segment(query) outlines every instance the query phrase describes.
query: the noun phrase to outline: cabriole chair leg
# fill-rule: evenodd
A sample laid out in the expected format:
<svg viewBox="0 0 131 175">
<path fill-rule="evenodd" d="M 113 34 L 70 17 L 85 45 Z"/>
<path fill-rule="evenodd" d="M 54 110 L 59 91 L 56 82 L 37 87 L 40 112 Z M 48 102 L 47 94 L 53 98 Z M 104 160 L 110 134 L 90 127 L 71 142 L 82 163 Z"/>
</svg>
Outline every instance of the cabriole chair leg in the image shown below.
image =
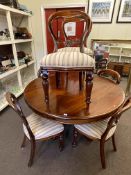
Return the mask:
<svg viewBox="0 0 131 175">
<path fill-rule="evenodd" d="M 63 151 L 64 147 L 64 132 L 62 132 L 59 137 L 59 150 L 62 151 Z"/>
<path fill-rule="evenodd" d="M 114 150 L 115 151 L 117 151 L 115 140 L 115 134 L 113 134 L 112 138 L 112 142 Z"/>
<path fill-rule="evenodd" d="M 72 147 L 76 147 L 77 145 L 78 132 L 74 126 L 73 134 L 73 138 Z"/>
<path fill-rule="evenodd" d="M 26 138 L 25 134 L 21 145 L 22 150 L 25 146 Z"/>
<path fill-rule="evenodd" d="M 35 149 L 36 145 L 35 141 L 31 141 L 31 147 L 30 158 L 28 163 L 28 167 L 31 167 L 33 163 L 35 153 Z"/>
<path fill-rule="evenodd" d="M 106 167 L 105 158 L 104 145 L 105 142 L 101 140 L 100 141 L 100 154 L 102 167 L 104 170 Z"/>
</svg>

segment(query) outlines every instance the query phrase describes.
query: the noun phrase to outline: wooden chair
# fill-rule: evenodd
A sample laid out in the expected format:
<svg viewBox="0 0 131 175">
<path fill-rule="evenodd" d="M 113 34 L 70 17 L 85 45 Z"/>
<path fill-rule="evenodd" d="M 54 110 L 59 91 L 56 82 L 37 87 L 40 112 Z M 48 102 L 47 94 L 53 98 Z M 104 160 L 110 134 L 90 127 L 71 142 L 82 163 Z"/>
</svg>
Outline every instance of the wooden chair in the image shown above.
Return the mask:
<svg viewBox="0 0 131 175">
<path fill-rule="evenodd" d="M 112 142 L 114 150 L 115 151 L 117 151 L 115 141 L 115 132 L 120 118 L 123 112 L 131 108 L 131 97 L 129 97 L 120 108 L 114 115 L 110 116 L 110 117 L 103 120 L 92 123 L 87 124 L 75 125 L 74 126 L 74 133 L 73 146 L 76 146 L 77 144 L 77 139 L 78 133 L 79 133 L 87 137 L 92 140 L 96 140 L 100 141 L 100 153 L 102 168 L 106 169 L 105 155 L 104 150 L 104 146 L 105 142 L 112 138 Z"/>
<path fill-rule="evenodd" d="M 6 94 L 6 99 L 9 104 L 13 109 L 20 117 L 22 121 L 23 125 L 24 137 L 21 147 L 23 148 L 25 146 L 25 142 L 27 138 L 29 140 L 31 144 L 31 148 L 30 157 L 28 164 L 29 168 L 33 163 L 33 161 L 35 153 L 36 141 L 44 140 L 48 140 L 57 137 L 59 137 L 60 144 L 59 145 L 60 151 L 62 151 L 64 146 L 63 135 L 64 129 L 63 125 L 51 120 L 44 118 L 43 118 L 38 115 L 34 113 L 33 113 L 27 117 L 26 118 L 16 98 L 12 93 L 8 92 Z"/>
<path fill-rule="evenodd" d="M 103 69 L 107 69 L 108 62 L 109 58 L 109 52 L 107 52 L 105 51 L 103 55 L 103 58 L 97 62 L 96 62 L 95 66 L 96 72 L 100 69 L 100 70 Z"/>
<path fill-rule="evenodd" d="M 99 70 L 97 73 L 97 75 L 105 78 L 110 78 L 111 77 L 112 78 L 111 81 L 117 84 L 119 84 L 121 80 L 121 77 L 119 73 L 111 69 L 102 69 L 104 70 Z"/>
<path fill-rule="evenodd" d="M 92 22 L 89 16 L 84 12 L 77 10 L 62 10 L 64 11 L 59 11 L 52 14 L 49 18 L 48 22 L 49 30 L 54 41 L 54 52 L 58 51 L 61 52 L 61 51 L 68 52 L 79 52 L 77 51 L 88 54 L 92 54 L 92 50 L 86 47 L 85 47 L 87 43 L 86 42 L 89 35 L 91 31 L 92 27 Z M 84 29 L 82 34 L 81 32 L 81 34 L 80 38 L 76 38 L 79 36 L 68 36 L 65 30 L 65 25 L 70 22 L 74 22 L 79 25 L 83 25 Z M 54 25 L 52 25 L 55 20 L 61 20 L 61 31 L 63 34 L 63 40 L 61 40 L 57 35 L 56 37 L 55 32 L 53 26 Z M 63 45 L 63 48 L 59 49 L 59 45 L 60 46 Z M 82 23 L 83 21 L 83 24 Z"/>
<path fill-rule="evenodd" d="M 87 75 L 86 82 L 86 95 L 87 109 L 89 109 L 90 97 L 91 95 L 93 75 L 93 70 L 95 66 L 95 62 L 93 58 L 88 55 L 84 53 L 84 45 L 89 34 L 91 30 L 92 24 L 90 17 L 85 13 L 81 11 L 75 10 L 66 10 L 62 11 L 59 11 L 52 14 L 49 18 L 48 25 L 49 25 L 49 29 L 53 38 L 54 42 L 54 53 L 49 54 L 45 56 L 44 57 L 41 62 L 41 66 L 39 71 L 39 75 L 42 75 L 43 79 L 43 85 L 46 99 L 44 100 L 47 102 L 49 101 L 48 92 L 49 85 L 48 84 L 48 78 L 47 73 L 45 76 L 43 73 L 45 70 L 50 71 L 55 71 L 56 73 L 56 86 L 59 87 L 60 77 L 60 72 L 64 72 L 77 71 L 79 72 L 79 77 L 80 91 L 82 88 L 82 80 L 83 82 L 82 76 L 82 72 L 85 71 Z M 54 20 L 58 20 L 58 19 L 62 20 L 63 32 L 65 23 L 72 22 L 79 22 L 84 21 L 85 23 L 85 29 L 83 34 L 80 39 L 75 39 L 75 41 L 72 40 L 72 38 L 67 38 L 66 33 L 65 36 L 65 40 L 64 42 L 60 40 L 59 39 L 55 34 L 53 31 L 53 27 L 52 25 Z M 69 52 L 64 51 L 60 52 L 57 52 L 58 48 L 58 45 L 62 43 L 66 47 L 71 46 L 74 44 L 78 44 L 80 48 L 80 52 L 69 51 Z"/>
</svg>

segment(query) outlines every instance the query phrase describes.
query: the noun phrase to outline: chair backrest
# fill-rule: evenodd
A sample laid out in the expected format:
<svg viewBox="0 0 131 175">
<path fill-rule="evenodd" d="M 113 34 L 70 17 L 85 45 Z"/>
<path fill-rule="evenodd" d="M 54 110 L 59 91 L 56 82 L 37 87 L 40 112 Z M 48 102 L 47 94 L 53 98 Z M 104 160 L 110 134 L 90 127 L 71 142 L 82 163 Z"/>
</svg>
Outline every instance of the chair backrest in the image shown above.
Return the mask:
<svg viewBox="0 0 131 175">
<path fill-rule="evenodd" d="M 34 140 L 34 136 L 31 130 L 27 120 L 26 117 L 25 117 L 20 105 L 17 99 L 14 94 L 10 93 L 11 92 L 7 92 L 5 96 L 8 103 L 10 107 L 12 107 L 15 112 L 19 115 L 22 121 L 22 122 L 25 126 L 29 134 L 30 138 L 30 139 Z"/>
<path fill-rule="evenodd" d="M 59 11 L 54 13 L 50 16 L 48 20 L 48 24 L 49 30 L 53 39 L 54 43 L 54 51 L 57 51 L 58 49 L 58 45 L 62 43 L 63 43 L 64 47 L 71 47 L 77 44 L 80 48 L 80 52 L 84 53 L 84 45 L 86 45 L 86 39 L 88 38 L 90 31 L 91 33 L 92 26 L 92 22 L 89 16 L 84 12 L 77 10 L 62 10 L 64 11 Z M 71 22 L 83 22 L 81 21 L 85 22 L 84 30 L 83 33 L 79 39 L 76 39 L 76 37 L 73 41 L 73 38 L 68 37 L 65 31 L 65 24 Z M 62 20 L 62 30 L 64 37 L 64 42 L 60 40 L 58 36 L 56 36 L 54 31 L 53 28 L 53 21 L 58 20 Z"/>
<path fill-rule="evenodd" d="M 120 118 L 123 113 L 124 112 L 130 108 L 131 108 L 131 96 L 127 98 L 124 102 L 120 109 L 118 109 L 118 110 L 114 115 L 113 113 L 113 117 L 112 115 L 109 121 L 106 129 L 101 138 L 103 139 L 107 139 L 106 138 L 108 134 L 112 128 L 117 126 L 118 123 Z"/>
<path fill-rule="evenodd" d="M 110 79 L 108 78 L 109 76 L 113 78 L 112 79 L 111 81 L 117 84 L 119 84 L 121 79 L 121 77 L 119 73 L 111 69 L 102 69 L 104 70 L 99 70 L 97 73 L 97 75 Z"/>
<path fill-rule="evenodd" d="M 99 69 L 106 69 L 107 65 L 107 59 L 105 58 L 101 59 L 100 61 L 96 62 L 96 66 L 97 64 L 96 68 Z"/>
</svg>

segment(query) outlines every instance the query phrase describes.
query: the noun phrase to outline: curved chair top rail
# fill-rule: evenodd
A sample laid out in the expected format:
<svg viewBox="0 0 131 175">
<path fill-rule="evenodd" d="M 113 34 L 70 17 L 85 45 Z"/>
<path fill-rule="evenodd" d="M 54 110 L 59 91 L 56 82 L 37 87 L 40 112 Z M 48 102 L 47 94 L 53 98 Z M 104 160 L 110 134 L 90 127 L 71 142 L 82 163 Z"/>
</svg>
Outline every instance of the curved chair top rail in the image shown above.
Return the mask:
<svg viewBox="0 0 131 175">
<path fill-rule="evenodd" d="M 118 109 L 118 110 L 114 115 L 113 113 L 113 117 L 112 115 L 109 121 L 106 129 L 101 138 L 105 140 L 107 135 L 108 135 L 108 134 L 112 127 L 116 126 L 119 121 L 120 118 L 123 113 L 124 112 L 129 109 L 131 108 L 131 96 L 127 98 L 124 102 L 120 109 Z"/>
<path fill-rule="evenodd" d="M 104 70 L 99 70 L 97 73 L 97 75 L 102 76 L 107 75 L 111 76 L 114 80 L 115 81 L 111 80 L 117 84 L 119 84 L 121 79 L 121 77 L 119 73 L 111 69 L 102 69 Z"/>
<path fill-rule="evenodd" d="M 92 28 L 92 22 L 90 17 L 84 12 L 77 10 L 62 10 L 64 11 L 59 11 L 54 13 L 49 17 L 48 22 L 49 30 L 53 39 L 55 47 L 54 51 L 57 51 L 58 47 L 58 44 L 62 42 L 63 41 L 60 41 L 58 37 L 56 37 L 54 33 L 52 24 L 54 20 L 61 19 L 62 19 L 62 30 L 64 35 L 65 41 L 64 45 L 67 47 L 67 46 L 71 46 L 75 44 L 75 43 L 79 44 L 80 48 L 80 51 L 83 52 L 84 52 L 84 45 L 86 45 L 86 40 L 90 33 Z M 64 29 L 64 25 L 69 22 L 80 22 L 83 21 L 85 22 L 85 26 L 84 31 L 79 40 L 76 40 L 76 38 L 73 42 L 73 39 L 68 39 L 68 35 L 67 37 L 65 30 Z"/>
</svg>

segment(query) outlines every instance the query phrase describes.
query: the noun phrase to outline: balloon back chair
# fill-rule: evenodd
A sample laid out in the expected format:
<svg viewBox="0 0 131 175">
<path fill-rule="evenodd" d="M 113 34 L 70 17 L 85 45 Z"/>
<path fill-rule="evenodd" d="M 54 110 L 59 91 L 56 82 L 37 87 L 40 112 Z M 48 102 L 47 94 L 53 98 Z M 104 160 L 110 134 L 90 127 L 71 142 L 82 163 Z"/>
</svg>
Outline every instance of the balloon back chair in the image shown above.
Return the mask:
<svg viewBox="0 0 131 175">
<path fill-rule="evenodd" d="M 64 146 L 63 137 L 63 133 L 64 129 L 63 125 L 51 120 L 44 118 L 43 118 L 38 115 L 34 113 L 26 117 L 25 116 L 23 112 L 19 103 L 16 98 L 12 93 L 8 92 L 6 94 L 6 99 L 8 103 L 13 109 L 20 117 L 23 124 L 24 138 L 21 146 L 22 148 L 26 145 L 25 144 L 26 139 L 30 141 L 31 145 L 30 160 L 29 158 L 28 166 L 30 167 L 33 163 L 35 152 L 36 141 L 44 140 L 48 140 L 54 138 L 59 137 L 60 144 L 59 145 L 60 150 L 61 152 Z"/>
<path fill-rule="evenodd" d="M 71 51 L 77 52 L 81 52 L 89 55 L 92 54 L 92 50 L 86 47 L 87 43 L 87 39 L 91 31 L 92 27 L 92 22 L 89 16 L 85 13 L 81 11 L 75 10 L 63 10 L 65 11 L 60 11 L 56 12 L 49 17 L 49 21 L 48 22 L 49 26 L 49 30 L 51 34 L 54 41 L 54 52 L 58 51 L 59 52 L 73 52 Z M 74 36 L 70 36 L 67 32 L 66 29 L 66 25 L 71 22 L 72 22 L 76 24 L 75 28 L 76 27 L 81 25 L 84 29 L 83 30 L 79 36 L 76 35 L 78 35 L 76 31 L 73 35 Z M 62 40 L 60 37 L 56 36 L 54 31 L 53 24 L 52 26 L 54 20 L 61 20 L 61 30 L 60 30 L 63 35 L 63 36 Z M 59 48 L 59 46 L 63 46 L 63 48 Z"/>
<path fill-rule="evenodd" d="M 62 10 L 64 11 L 59 11 L 54 13 L 50 16 L 48 21 L 49 29 L 53 38 L 54 42 L 54 53 L 49 54 L 45 56 L 44 57 L 41 62 L 41 66 L 39 72 L 39 76 L 42 76 L 43 80 L 43 84 L 45 95 L 45 101 L 47 102 L 49 101 L 48 92 L 49 85 L 48 84 L 48 73 L 44 74 L 45 70 L 48 71 L 55 71 L 56 73 L 56 84 L 57 88 L 59 87 L 60 79 L 60 72 L 64 72 L 77 71 L 79 72 L 79 77 L 80 91 L 82 88 L 82 80 L 83 82 L 82 76 L 82 72 L 85 71 L 87 75 L 86 78 L 86 94 L 87 110 L 89 107 L 90 99 L 91 95 L 93 75 L 93 70 L 95 66 L 95 62 L 93 58 L 90 56 L 84 53 L 84 46 L 86 42 L 87 37 L 88 37 L 92 27 L 92 23 L 90 17 L 85 13 L 81 11 L 75 10 Z M 73 40 L 73 38 L 68 38 L 68 37 L 64 31 L 64 27 L 66 23 L 71 22 L 81 22 L 83 21 L 85 26 L 83 34 L 82 34 L 80 39 L 77 39 Z M 59 19 L 62 21 L 62 27 L 65 39 L 64 42 L 60 40 L 59 39 L 55 34 L 53 30 L 53 21 Z M 73 44 L 78 45 L 79 45 L 79 51 L 74 51 L 70 50 L 69 52 L 65 51 L 61 51 L 57 52 L 58 48 L 58 45 L 62 43 L 66 47 L 71 46 L 69 47 L 70 49 Z"/>
<path fill-rule="evenodd" d="M 120 118 L 123 113 L 124 112 L 130 108 L 131 108 L 131 97 L 128 97 L 120 108 L 111 116 L 105 119 L 95 122 L 87 124 L 75 125 L 74 126 L 74 136 L 72 145 L 75 147 L 77 145 L 77 141 L 78 133 L 82 134 L 83 135 L 92 140 L 96 140 L 100 141 L 100 153 L 102 168 L 106 169 L 105 155 L 104 150 L 104 146 L 105 142 L 112 138 L 112 142 L 114 150 L 114 151 L 118 151 L 117 150 L 115 142 L 115 132 Z"/>
</svg>

